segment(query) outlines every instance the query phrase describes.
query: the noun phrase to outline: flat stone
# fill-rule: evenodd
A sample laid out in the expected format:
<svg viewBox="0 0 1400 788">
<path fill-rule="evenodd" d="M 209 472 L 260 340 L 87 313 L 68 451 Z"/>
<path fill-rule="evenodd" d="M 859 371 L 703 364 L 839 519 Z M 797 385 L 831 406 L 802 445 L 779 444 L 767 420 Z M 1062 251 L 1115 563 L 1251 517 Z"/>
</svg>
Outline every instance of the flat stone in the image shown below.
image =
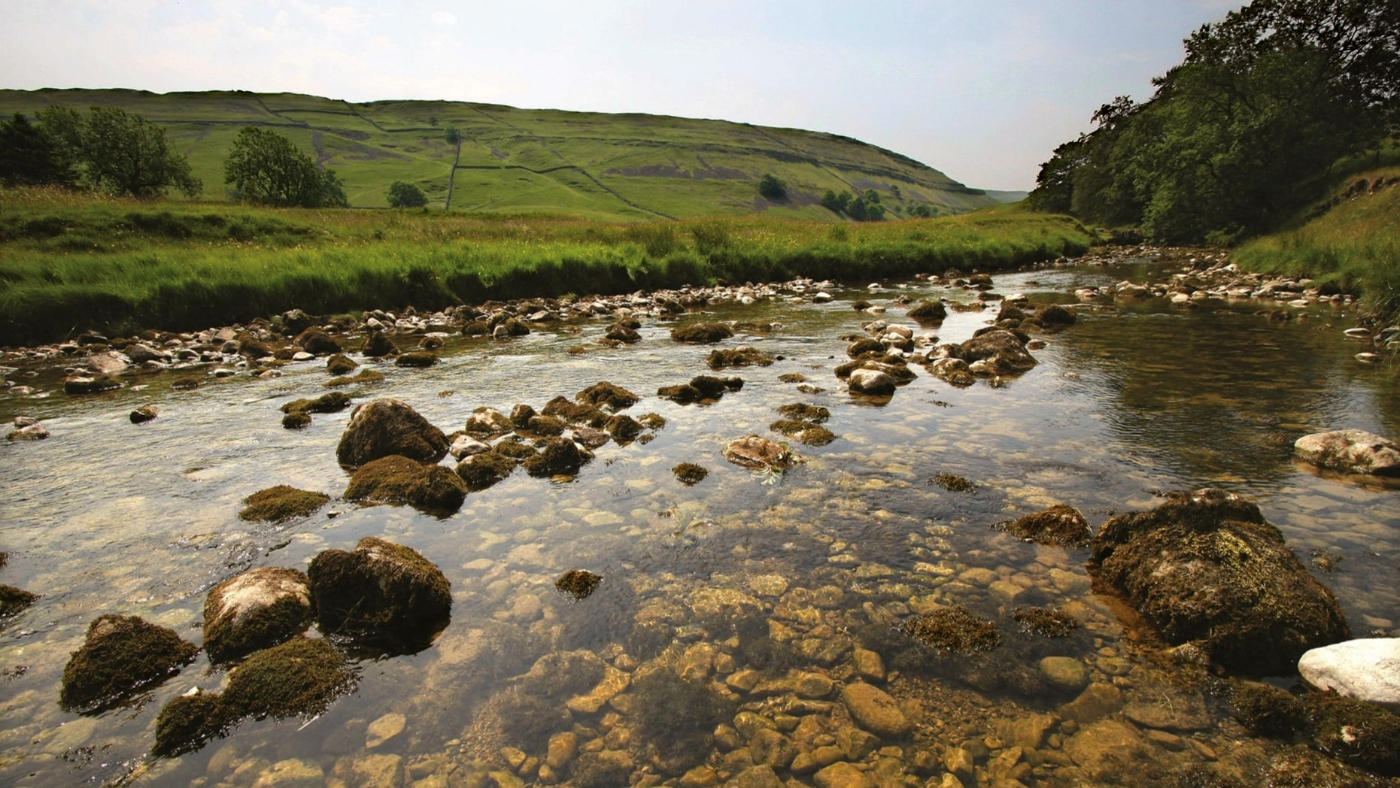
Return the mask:
<svg viewBox="0 0 1400 788">
<path fill-rule="evenodd" d="M 860 681 L 843 687 L 841 691 L 841 697 L 854 719 L 864 728 L 879 735 L 889 737 L 898 737 L 908 733 L 912 726 L 894 699 L 884 691 Z"/>
<path fill-rule="evenodd" d="M 876 783 L 865 773 L 849 762 L 837 762 L 821 769 L 812 777 L 817 788 L 875 788 Z"/>
<path fill-rule="evenodd" d="M 1038 665 L 1041 674 L 1053 687 L 1067 693 L 1081 691 L 1089 682 L 1089 672 L 1087 666 L 1081 661 L 1075 658 L 1059 656 L 1051 656 L 1041 659 Z"/>
<path fill-rule="evenodd" d="M 605 671 L 603 679 L 587 694 L 573 697 L 566 701 L 566 707 L 577 713 L 591 714 L 595 713 L 630 685 L 630 675 L 610 665 L 605 665 Z"/>
<path fill-rule="evenodd" d="M 857 647 L 852 650 L 852 660 L 857 673 L 863 678 L 874 681 L 884 681 L 886 673 L 881 656 L 876 652 Z"/>
<path fill-rule="evenodd" d="M 1175 693 L 1159 701 L 1130 703 L 1123 708 L 1124 716 L 1141 726 L 1163 730 L 1190 731 L 1206 728 L 1211 722 L 1202 698 L 1197 694 Z"/>
<path fill-rule="evenodd" d="M 406 716 L 400 713 L 389 713 L 370 723 L 367 729 L 366 744 L 366 749 L 374 749 L 403 732 L 406 726 Z"/>
<path fill-rule="evenodd" d="M 1364 638 L 1346 641 L 1310 650 L 1303 654 L 1298 663 L 1299 674 L 1310 684 L 1318 689 L 1334 691 L 1341 695 L 1384 705 L 1400 711 L 1400 638 Z"/>
<path fill-rule="evenodd" d="M 1092 722 L 1117 712 L 1122 706 L 1122 692 L 1115 686 L 1105 682 L 1097 682 L 1086 687 L 1075 700 L 1062 706 L 1059 711 L 1062 717 L 1082 724 Z"/>
<path fill-rule="evenodd" d="M 261 773 L 253 784 L 254 788 L 310 788 L 322 786 L 326 780 L 322 769 L 319 765 L 299 759 L 288 759 L 274 763 Z"/>
</svg>

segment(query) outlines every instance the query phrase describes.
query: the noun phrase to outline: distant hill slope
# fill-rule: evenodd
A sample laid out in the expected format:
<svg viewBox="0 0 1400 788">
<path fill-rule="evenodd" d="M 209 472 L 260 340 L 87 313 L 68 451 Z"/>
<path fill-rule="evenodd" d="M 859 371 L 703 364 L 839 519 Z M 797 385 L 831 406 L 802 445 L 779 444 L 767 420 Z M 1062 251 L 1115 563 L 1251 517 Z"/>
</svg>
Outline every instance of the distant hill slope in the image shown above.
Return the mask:
<svg viewBox="0 0 1400 788">
<path fill-rule="evenodd" d="M 915 160 L 849 138 L 817 132 L 641 114 L 614 114 L 520 109 L 499 105 L 438 101 L 379 101 L 359 104 L 299 94 L 232 91 L 157 94 L 133 90 L 46 89 L 34 91 L 0 90 L 0 112 L 30 114 L 51 104 L 83 109 L 93 106 L 117 106 L 160 124 L 205 184 L 202 199 L 227 200 L 222 164 L 240 127 L 252 125 L 274 128 L 340 175 L 352 206 L 383 207 L 389 185 L 398 179 L 418 185 L 435 205 L 467 212 L 562 213 L 601 219 L 683 218 L 763 213 L 789 218 L 835 219 L 817 203 L 825 190 L 877 191 L 896 217 L 914 206 L 923 203 L 946 215 L 991 205 L 995 200 Z M 769 172 L 787 182 L 788 199 L 774 202 L 757 194 L 758 179 Z M 449 126 L 461 131 L 460 149 L 445 140 Z"/>
</svg>

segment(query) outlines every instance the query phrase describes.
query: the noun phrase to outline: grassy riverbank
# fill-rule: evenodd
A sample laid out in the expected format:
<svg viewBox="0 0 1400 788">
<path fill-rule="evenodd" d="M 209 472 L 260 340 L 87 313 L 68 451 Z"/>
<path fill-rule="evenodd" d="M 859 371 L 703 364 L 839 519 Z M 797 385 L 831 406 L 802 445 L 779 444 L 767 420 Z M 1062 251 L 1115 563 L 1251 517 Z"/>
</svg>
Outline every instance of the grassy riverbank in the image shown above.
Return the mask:
<svg viewBox="0 0 1400 788">
<path fill-rule="evenodd" d="M 1235 250 L 1232 258 L 1245 269 L 1309 277 L 1361 294 L 1365 306 L 1387 320 L 1400 317 L 1400 167 L 1387 167 L 1357 174 L 1327 204 L 1314 209 L 1310 219 L 1300 221 L 1296 227 L 1250 240 Z"/>
<path fill-rule="evenodd" d="M 322 314 L 407 305 L 430 308 L 495 299 L 617 292 L 695 284 L 780 280 L 803 276 L 861 282 L 951 268 L 997 270 L 1087 250 L 1091 238 L 1081 225 L 1067 218 L 1002 209 L 944 218 L 856 224 L 730 218 L 635 224 L 598 223 L 565 216 L 489 216 L 384 210 L 275 210 L 223 205 L 131 202 L 47 191 L 0 191 L 0 342 L 9 345 L 55 340 L 88 328 L 124 334 L 147 328 L 182 330 L 243 321 L 296 307 Z"/>
</svg>

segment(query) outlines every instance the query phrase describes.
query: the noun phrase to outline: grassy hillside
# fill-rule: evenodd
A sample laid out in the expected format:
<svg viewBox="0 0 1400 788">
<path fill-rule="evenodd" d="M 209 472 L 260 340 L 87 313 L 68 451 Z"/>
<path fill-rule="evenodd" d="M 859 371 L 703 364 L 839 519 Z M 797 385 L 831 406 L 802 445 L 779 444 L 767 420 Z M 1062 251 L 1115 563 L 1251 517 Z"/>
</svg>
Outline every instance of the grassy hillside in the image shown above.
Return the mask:
<svg viewBox="0 0 1400 788">
<path fill-rule="evenodd" d="M 58 339 L 88 328 L 124 334 L 147 328 L 184 330 L 242 321 L 298 307 L 320 315 L 410 304 L 424 309 L 503 298 L 627 292 L 638 289 L 721 282 L 772 281 L 805 276 L 859 281 L 959 268 L 993 270 L 1087 250 L 1091 237 L 1078 223 L 1064 217 L 1025 213 L 1008 207 L 947 217 L 848 225 L 754 216 L 654 222 L 602 222 L 574 217 L 393 210 L 275 209 L 179 202 L 145 203 L 43 189 L 0 190 L 0 346 Z"/>
<path fill-rule="evenodd" d="M 1247 241 L 1234 251 L 1233 258 L 1244 268 L 1315 278 L 1347 290 L 1359 290 L 1366 304 L 1379 314 L 1391 318 L 1400 317 L 1400 167 L 1382 167 L 1349 177 L 1326 202 L 1312 208 L 1295 227 Z"/>
<path fill-rule="evenodd" d="M 50 104 L 85 110 L 92 106 L 118 106 L 162 125 L 204 184 L 203 200 L 228 200 L 222 166 L 237 130 L 248 125 L 265 126 L 282 133 L 340 175 L 352 207 L 384 207 L 389 184 L 399 179 L 419 186 L 436 207 L 486 213 L 567 213 L 576 217 L 618 221 L 760 214 L 828 222 L 837 218 L 817 203 L 825 190 L 862 192 L 874 188 L 896 217 L 921 203 L 944 215 L 993 204 L 992 198 L 910 158 L 847 138 L 815 132 L 661 116 L 533 110 L 464 102 L 382 101 L 358 104 L 299 94 L 263 94 L 238 91 L 157 94 L 130 90 L 37 90 L 0 90 L 0 114 L 32 113 Z M 756 182 L 769 172 L 786 181 L 788 199 L 774 202 L 757 195 Z M 461 146 L 449 145 L 444 134 L 449 126 L 461 131 Z"/>
</svg>

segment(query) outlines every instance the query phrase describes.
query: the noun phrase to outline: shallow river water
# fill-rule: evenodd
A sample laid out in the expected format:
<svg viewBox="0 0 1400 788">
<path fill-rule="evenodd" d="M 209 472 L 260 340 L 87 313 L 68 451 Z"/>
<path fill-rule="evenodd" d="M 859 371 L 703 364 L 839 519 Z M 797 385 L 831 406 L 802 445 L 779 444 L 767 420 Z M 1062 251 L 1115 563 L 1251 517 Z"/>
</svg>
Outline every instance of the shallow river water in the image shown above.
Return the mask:
<svg viewBox="0 0 1400 788">
<path fill-rule="evenodd" d="M 442 519 L 404 507 L 361 507 L 337 499 L 347 480 L 334 451 L 350 412 L 316 415 L 304 431 L 282 429 L 280 404 L 324 391 L 323 361 L 289 365 L 278 380 L 212 379 L 195 391 L 171 391 L 164 376 L 107 396 L 0 399 L 0 417 L 42 416 L 52 438 L 0 446 L 0 549 L 11 554 L 0 581 L 41 595 L 0 633 L 0 784 L 49 786 L 122 780 L 159 785 L 605 784 L 630 771 L 632 781 L 717 784 L 767 761 L 781 779 L 810 785 L 819 766 L 847 760 L 884 784 L 938 785 L 946 772 L 969 784 L 1177 784 L 1196 773 L 1256 782 L 1283 744 L 1248 736 L 1216 696 L 1154 655 L 1159 647 L 1135 638 L 1133 616 L 1090 586 L 1085 550 L 1026 544 L 992 526 L 1061 502 L 1079 508 L 1095 528 L 1113 514 L 1156 506 L 1162 492 L 1217 485 L 1250 497 L 1341 602 L 1355 634 L 1400 635 L 1400 491 L 1321 476 L 1290 459 L 1291 442 L 1304 433 L 1353 427 L 1400 436 L 1400 386 L 1395 365 L 1361 366 L 1342 333 L 1355 319 L 1326 306 L 1282 324 L 1256 314 L 1259 304 L 1174 309 L 1163 303 L 1082 308 L 1078 325 L 1046 337 L 1035 368 L 1002 384 L 955 388 L 923 371 L 883 406 L 851 398 L 832 372 L 869 316 L 851 309 L 856 297 L 889 308 L 880 318 L 911 326 L 898 295 L 974 301 L 976 293 L 913 282 L 845 293 L 822 305 L 792 299 L 715 306 L 708 318 L 777 324 L 772 332 L 741 333 L 720 347 L 750 344 L 782 358 L 770 366 L 733 369 L 746 383 L 714 404 L 681 406 L 654 396 L 657 388 L 702 374 L 708 348 L 670 342 L 670 323 L 646 320 L 637 346 L 600 346 L 606 322 L 542 330 L 507 342 L 453 339 L 436 367 L 419 371 L 379 365 L 387 381 L 351 392 L 357 402 L 393 395 L 450 434 L 478 407 L 536 406 L 605 379 L 644 396 L 629 412 L 666 418 L 648 443 L 606 444 L 572 482 L 532 478 L 520 471 Z M 59 677 L 93 617 L 107 613 L 139 615 L 200 643 L 203 597 L 212 585 L 252 566 L 304 567 L 315 554 L 373 535 L 412 547 L 437 564 L 453 585 L 451 624 L 419 654 L 358 660 L 359 686 L 314 720 L 247 721 L 197 751 L 171 760 L 147 758 L 161 705 L 190 689 L 218 690 L 226 674 L 201 657 L 138 703 L 86 718 L 59 709 Z M 781 475 L 754 474 L 721 458 L 724 443 L 751 432 L 782 440 L 767 428 L 783 403 L 826 406 L 836 440 L 820 448 L 792 444 L 805 463 Z M 525 697 L 519 680 L 542 655 L 591 651 L 632 683 L 596 713 L 567 710 L 564 696 Z M 976 659 L 920 650 L 897 630 L 913 614 L 956 603 L 997 622 L 1002 645 Z M 1026 292 L 1033 301 L 1071 301 L 1074 288 L 1143 274 L 1140 268 L 1069 267 L 995 276 L 997 293 Z M 871 741 L 856 735 L 838 688 L 859 680 L 876 685 L 899 701 L 913 732 Z M 242 498 L 275 483 L 328 492 L 334 500 L 316 515 L 278 527 L 239 521 Z M 1084 625 L 1072 637 L 1050 639 L 1023 632 L 1011 612 L 1032 605 L 1059 607 Z M 578 602 L 554 590 L 554 579 L 576 567 L 603 575 L 594 595 Z M 934 334 L 959 343 L 992 318 L 993 312 L 953 312 Z M 1037 667 L 1045 656 L 1072 657 L 1082 669 L 1063 693 Z M 688 488 L 670 472 L 678 462 L 700 463 L 710 475 Z M 133 426 L 126 414 L 146 402 L 159 406 L 155 421 Z M 975 488 L 956 492 L 933 481 L 941 473 L 967 478 Z M 692 683 L 641 681 L 661 668 Z"/>
</svg>

